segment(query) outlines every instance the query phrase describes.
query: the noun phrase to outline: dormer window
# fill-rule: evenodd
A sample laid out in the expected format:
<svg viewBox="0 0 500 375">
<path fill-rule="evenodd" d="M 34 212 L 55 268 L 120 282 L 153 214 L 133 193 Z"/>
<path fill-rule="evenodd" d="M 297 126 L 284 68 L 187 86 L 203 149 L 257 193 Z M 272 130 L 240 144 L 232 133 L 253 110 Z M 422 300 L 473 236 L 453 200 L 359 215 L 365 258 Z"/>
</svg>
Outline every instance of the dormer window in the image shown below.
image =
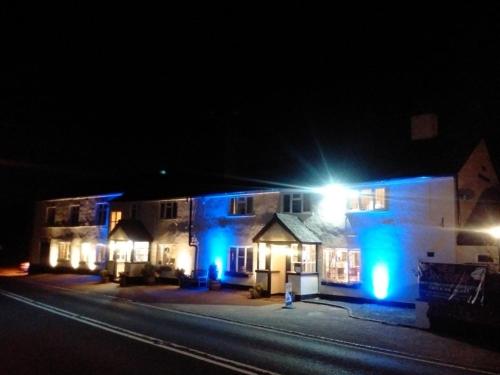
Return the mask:
<svg viewBox="0 0 500 375">
<path fill-rule="evenodd" d="M 298 213 L 309 212 L 311 211 L 310 198 L 310 193 L 291 193 L 289 194 L 283 194 L 283 200 L 282 205 L 283 209 L 282 211 L 286 213 Z"/>
<path fill-rule="evenodd" d="M 231 199 L 230 206 L 230 215 L 251 215 L 254 213 L 253 204 L 253 197 L 249 196 L 245 197 L 236 197 Z"/>
</svg>

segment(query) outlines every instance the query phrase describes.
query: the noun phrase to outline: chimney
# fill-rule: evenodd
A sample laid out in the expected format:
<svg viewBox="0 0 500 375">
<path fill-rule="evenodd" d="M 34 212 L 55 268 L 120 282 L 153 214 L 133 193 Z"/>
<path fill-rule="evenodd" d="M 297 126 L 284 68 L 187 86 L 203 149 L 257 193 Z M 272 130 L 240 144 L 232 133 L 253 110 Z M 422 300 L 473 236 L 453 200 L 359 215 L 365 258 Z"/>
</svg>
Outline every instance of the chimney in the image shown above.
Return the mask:
<svg viewBox="0 0 500 375">
<path fill-rule="evenodd" d="M 416 140 L 420 140 L 431 139 L 437 137 L 438 133 L 438 119 L 436 114 L 432 113 L 426 113 L 424 114 L 415 115 L 411 117 L 411 138 L 414 142 Z"/>
</svg>

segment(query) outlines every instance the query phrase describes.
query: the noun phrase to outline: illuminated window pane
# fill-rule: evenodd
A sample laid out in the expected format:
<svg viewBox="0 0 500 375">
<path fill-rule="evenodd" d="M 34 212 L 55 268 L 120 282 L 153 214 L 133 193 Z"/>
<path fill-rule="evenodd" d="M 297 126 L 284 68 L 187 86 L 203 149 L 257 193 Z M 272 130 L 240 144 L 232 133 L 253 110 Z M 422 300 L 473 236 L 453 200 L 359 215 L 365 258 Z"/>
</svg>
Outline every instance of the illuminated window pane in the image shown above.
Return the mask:
<svg viewBox="0 0 500 375">
<path fill-rule="evenodd" d="M 70 247 L 71 243 L 69 242 L 59 242 L 59 250 L 58 259 L 63 260 L 70 260 Z"/>
<path fill-rule="evenodd" d="M 363 210 L 373 210 L 373 193 L 371 189 L 362 189 L 360 195 L 360 209 Z"/>
<path fill-rule="evenodd" d="M 378 188 L 376 189 L 375 190 L 375 209 L 385 209 L 386 207 L 386 189 L 384 188 Z"/>
<path fill-rule="evenodd" d="M 253 214 L 253 197 L 239 197 L 237 198 L 232 198 L 231 201 L 231 205 L 230 214 L 233 215 L 246 215 Z"/>
<path fill-rule="evenodd" d="M 120 211 L 112 211 L 111 215 L 110 226 L 110 231 L 112 231 L 116 225 L 122 218 L 122 212 Z"/>
<path fill-rule="evenodd" d="M 324 249 L 323 254 L 323 273 L 324 271 L 323 278 L 330 282 L 347 284 L 360 282 L 360 253 L 359 249 L 336 248 L 337 249 Z"/>
</svg>

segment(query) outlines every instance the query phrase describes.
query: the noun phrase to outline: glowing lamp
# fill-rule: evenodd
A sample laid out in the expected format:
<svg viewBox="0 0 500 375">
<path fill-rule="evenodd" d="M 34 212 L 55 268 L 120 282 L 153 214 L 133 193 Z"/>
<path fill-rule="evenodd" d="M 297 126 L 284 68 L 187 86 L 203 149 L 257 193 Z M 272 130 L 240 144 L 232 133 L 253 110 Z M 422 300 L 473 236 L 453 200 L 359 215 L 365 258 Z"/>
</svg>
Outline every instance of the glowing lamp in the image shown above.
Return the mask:
<svg viewBox="0 0 500 375">
<path fill-rule="evenodd" d="M 221 258 L 216 258 L 215 263 L 217 267 L 217 271 L 218 273 L 217 278 L 220 279 L 222 278 L 222 262 Z"/>
<path fill-rule="evenodd" d="M 500 226 L 496 226 L 489 229 L 487 231 L 490 235 L 496 239 L 500 239 Z"/>
<path fill-rule="evenodd" d="M 374 294 L 377 299 L 384 299 L 387 297 L 387 293 L 389 284 L 389 276 L 387 266 L 384 264 L 377 264 L 374 268 L 372 272 L 372 277 L 374 290 Z"/>
</svg>

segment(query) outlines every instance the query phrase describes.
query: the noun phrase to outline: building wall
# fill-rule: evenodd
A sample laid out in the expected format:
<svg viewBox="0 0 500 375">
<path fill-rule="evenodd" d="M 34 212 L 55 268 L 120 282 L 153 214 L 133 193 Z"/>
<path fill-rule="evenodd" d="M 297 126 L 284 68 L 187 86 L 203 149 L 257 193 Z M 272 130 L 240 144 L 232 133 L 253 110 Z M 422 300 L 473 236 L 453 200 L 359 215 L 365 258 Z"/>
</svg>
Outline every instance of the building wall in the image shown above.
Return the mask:
<svg viewBox="0 0 500 375">
<path fill-rule="evenodd" d="M 131 218 L 132 212 L 132 206 L 136 205 L 136 219 L 140 220 L 153 238 L 150 248 L 150 262 L 155 265 L 163 265 L 165 262 L 163 253 L 168 248 L 169 257 L 174 263 L 173 268 L 182 268 L 189 274 L 194 267 L 194 248 L 189 245 L 189 200 L 185 198 L 174 199 L 121 202 L 113 202 L 112 209 L 122 211 L 122 218 L 127 219 Z M 160 216 L 160 210 L 162 202 L 173 202 L 177 202 L 177 217 L 170 219 L 162 219 Z"/>
<path fill-rule="evenodd" d="M 198 268 L 207 269 L 212 264 L 217 264 L 221 269 L 222 282 L 233 284 L 248 285 L 255 285 L 255 273 L 251 273 L 246 277 L 236 277 L 228 275 L 224 272 L 229 270 L 229 250 L 231 246 L 238 246 L 253 247 L 253 260 L 254 270 L 257 266 L 257 246 L 253 243 L 252 239 L 271 219 L 279 207 L 279 200 L 280 194 L 276 192 L 265 192 L 267 193 L 245 194 L 253 197 L 254 214 L 246 216 L 230 216 L 230 210 L 231 198 L 243 195 L 221 195 L 196 198 L 194 217 L 194 229 L 193 233 L 198 243 Z"/>
<path fill-rule="evenodd" d="M 108 227 L 107 217 L 104 225 L 97 225 L 96 218 L 98 203 L 108 203 L 121 194 L 56 199 L 37 202 L 36 207 L 30 260 L 33 264 L 43 266 L 55 266 L 54 259 L 57 259 L 57 255 L 59 242 L 69 242 L 74 261 L 58 262 L 57 266 L 94 269 L 95 265 L 94 255 L 91 256 L 92 264 L 80 263 L 82 251 L 95 253 L 98 244 L 104 252 L 107 243 Z M 79 206 L 79 216 L 77 225 L 69 225 L 70 208 L 73 204 Z M 52 262 L 42 259 L 41 248 L 43 242 L 50 244 L 50 249 Z M 47 207 L 55 207 L 55 216 L 54 223 L 50 225 L 47 222 Z M 99 263 L 98 267 L 104 265 Z"/>
<path fill-rule="evenodd" d="M 390 181 L 371 184 L 366 187 L 386 187 L 388 191 L 388 208 L 383 211 L 364 211 L 348 213 L 347 215 L 355 237 L 352 241 L 354 246 L 359 247 L 361 251 L 361 285 L 352 288 L 343 286 L 320 285 L 320 293 L 357 297 L 374 298 L 380 274 L 374 275 L 375 270 L 386 270 L 388 279 L 385 298 L 396 301 L 413 301 L 417 296 L 417 273 L 419 260 L 455 263 L 455 184 L 453 176 L 442 178 L 418 178 Z M 323 255 L 321 250 L 319 256 L 320 280 L 323 276 Z M 326 247 L 324 243 L 322 249 Z"/>
</svg>

